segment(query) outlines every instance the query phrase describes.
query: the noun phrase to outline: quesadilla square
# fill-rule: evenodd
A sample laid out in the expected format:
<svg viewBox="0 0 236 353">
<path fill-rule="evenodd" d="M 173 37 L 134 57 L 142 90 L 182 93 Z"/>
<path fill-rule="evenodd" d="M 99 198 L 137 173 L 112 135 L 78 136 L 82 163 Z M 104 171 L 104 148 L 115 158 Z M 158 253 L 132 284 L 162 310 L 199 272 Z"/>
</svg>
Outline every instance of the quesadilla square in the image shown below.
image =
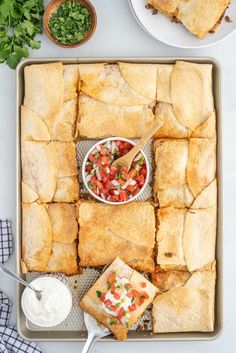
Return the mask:
<svg viewBox="0 0 236 353">
<path fill-rule="evenodd" d="M 119 136 L 129 138 L 141 137 L 143 133 L 154 121 L 154 116 L 151 105 L 118 106 L 110 104 L 105 104 L 100 101 L 83 94 L 79 94 L 79 104 L 77 128 L 79 136 L 87 138 L 103 138 L 113 136 Z"/>
<path fill-rule="evenodd" d="M 176 16 L 189 31 L 196 36 L 201 39 L 209 32 L 212 31 L 214 32 L 216 28 L 220 23 L 225 11 L 231 0 L 190 0 L 186 1 L 180 1 L 180 2 Z"/>
<path fill-rule="evenodd" d="M 29 204 L 23 204 L 22 209 L 22 215 L 23 219 L 22 224 L 22 272 L 61 272 L 67 275 L 73 275 L 78 273 L 77 258 L 77 247 L 78 227 L 76 221 L 76 215 L 75 206 L 70 204 L 39 204 L 35 202 Z"/>
<path fill-rule="evenodd" d="M 54 242 L 71 243 L 78 238 L 77 209 L 76 205 L 67 203 L 50 203 L 47 210 L 52 228 L 52 238 Z"/>
<path fill-rule="evenodd" d="M 165 15 L 168 16 L 171 21 L 180 22 L 186 27 L 189 32 L 201 39 L 205 37 L 208 32 L 213 33 L 221 22 L 225 11 L 230 3 L 230 0 L 148 0 L 148 4 L 149 4 Z"/>
<path fill-rule="evenodd" d="M 52 200 L 58 202 L 72 202 L 78 200 L 79 194 L 79 185 L 77 177 L 78 172 L 76 158 L 75 144 L 72 142 L 65 143 L 57 142 L 22 141 L 21 147 L 22 155 L 22 198 L 24 203 L 29 203 L 37 200 L 39 202 L 51 202 Z"/>
<path fill-rule="evenodd" d="M 130 327 L 139 319 L 148 305 L 151 304 L 157 292 L 157 288 L 146 279 L 146 278 L 123 262 L 121 259 L 117 258 L 114 261 L 84 296 L 80 303 L 80 307 L 91 315 L 95 317 L 96 320 L 106 326 L 115 336 L 118 340 L 125 340 Z"/>
<path fill-rule="evenodd" d="M 58 170 L 58 163 L 57 154 L 54 142 L 48 142 L 22 141 L 21 146 L 22 174 L 22 180 L 25 187 L 22 188 L 23 195 L 23 202 L 26 203 L 32 201 L 32 194 L 34 194 L 33 201 L 37 199 L 41 202 L 51 202 L 56 189 Z"/>
<path fill-rule="evenodd" d="M 147 105 L 154 102 L 156 98 L 156 64 L 137 64 L 121 63 L 113 64 L 100 63 L 94 64 L 79 64 L 81 85 L 80 88 L 81 92 L 106 104 L 110 104 L 120 106 Z"/>
<path fill-rule="evenodd" d="M 212 182 L 213 182 L 216 176 L 216 138 L 203 138 L 177 139 L 166 138 L 164 139 L 155 139 L 153 145 L 155 156 L 155 161 L 156 167 L 154 185 L 154 194 L 157 199 L 160 207 L 164 207 L 173 206 L 177 208 L 181 208 L 190 207 L 195 198 Z"/>
<path fill-rule="evenodd" d="M 181 185 L 186 184 L 187 180 L 186 176 L 186 172 L 188 160 L 188 155 L 189 145 L 187 139 L 154 139 L 155 162 L 156 166 L 155 175 L 155 181 L 154 190 L 157 191 L 160 189 L 164 189 L 176 185 Z"/>
<path fill-rule="evenodd" d="M 155 133 L 154 137 L 157 138 L 185 138 L 185 139 L 189 137 L 189 129 L 180 123 L 176 117 L 174 113 L 173 108 L 171 104 L 159 102 L 156 107 L 155 111 L 155 115 L 157 119 L 160 119 L 163 123 L 163 124 L 159 130 Z"/>
<path fill-rule="evenodd" d="M 157 211 L 157 216 L 159 224 L 156 238 L 158 246 L 157 263 L 163 269 L 173 268 L 180 269 L 186 269 L 186 265 L 185 260 L 183 249 L 183 232 L 185 225 L 185 221 L 187 210 L 185 209 L 176 209 L 172 207 L 168 207 L 166 208 L 162 208 Z"/>
<path fill-rule="evenodd" d="M 158 267 L 163 270 L 189 271 L 189 272 L 211 268 L 215 260 L 216 225 L 217 186 L 216 179 L 205 188 L 194 201 L 189 208 L 180 209 L 173 206 L 157 209 L 158 228 L 156 238 L 158 247 L 157 260 Z"/>
<path fill-rule="evenodd" d="M 54 141 L 69 142 L 74 140 L 76 136 L 76 129 L 77 107 L 77 98 L 73 98 L 73 99 L 67 101 L 63 103 L 62 108 L 55 115 L 53 122 L 50 128 L 51 139 Z"/>
<path fill-rule="evenodd" d="M 74 202 L 78 200 L 79 196 L 79 184 L 77 174 L 78 176 L 78 170 L 76 156 L 76 148 L 75 143 L 71 142 L 55 142 L 55 146 L 57 155 L 58 163 L 58 175 L 56 188 L 55 193 L 53 199 L 54 202 Z"/>
<path fill-rule="evenodd" d="M 90 266 L 95 267 L 110 264 L 118 256 L 129 265 L 141 271 L 150 272 L 154 271 L 154 265 L 153 254 L 155 239 L 155 215 L 153 206 L 147 202 L 134 202 L 123 205 L 105 205 L 101 203 L 89 202 L 80 202 L 78 209 L 78 221 L 80 226 L 79 233 L 79 241 L 78 250 L 81 266 Z"/>
<path fill-rule="evenodd" d="M 193 131 L 210 117 L 214 110 L 214 103 L 212 89 L 212 65 L 208 64 L 199 64 L 181 61 L 177 61 L 174 66 L 171 76 L 171 99 L 175 115 L 180 123 Z"/>
<path fill-rule="evenodd" d="M 50 259 L 49 260 L 45 269 L 45 272 L 53 273 L 58 272 L 63 273 L 66 275 L 70 276 L 75 275 L 79 273 L 78 269 L 77 260 L 77 243 L 78 242 L 74 241 L 71 243 L 52 242 L 52 246 Z"/>
<path fill-rule="evenodd" d="M 195 272 L 187 281 L 183 286 L 171 289 L 164 293 L 157 295 L 153 303 L 153 308 L 152 312 L 153 318 L 153 329 L 154 333 L 179 332 L 189 332 L 194 331 L 209 332 L 214 330 L 214 308 L 215 286 L 215 279 L 216 275 L 215 271 L 205 271 L 203 272 Z"/>
<path fill-rule="evenodd" d="M 29 109 L 36 113 L 44 122 L 49 129 L 54 119 L 55 114 L 60 110 L 63 104 L 64 96 L 64 90 L 63 67 L 62 62 L 56 63 L 41 64 L 29 65 L 24 68 L 25 89 L 24 106 Z"/>
</svg>

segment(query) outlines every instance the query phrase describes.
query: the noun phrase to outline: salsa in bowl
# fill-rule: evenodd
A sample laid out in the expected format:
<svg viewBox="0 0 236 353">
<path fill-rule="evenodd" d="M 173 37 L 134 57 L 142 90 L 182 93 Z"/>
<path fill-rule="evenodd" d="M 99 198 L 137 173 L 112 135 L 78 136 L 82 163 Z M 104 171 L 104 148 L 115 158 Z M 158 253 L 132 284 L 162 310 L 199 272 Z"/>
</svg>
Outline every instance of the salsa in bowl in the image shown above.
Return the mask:
<svg viewBox="0 0 236 353">
<path fill-rule="evenodd" d="M 84 159 L 82 167 L 82 175 L 84 184 L 91 195 L 98 200 L 110 204 L 122 204 L 130 202 L 137 198 L 144 189 L 147 184 L 149 177 L 149 164 L 145 154 L 142 149 L 135 158 L 129 171 L 122 165 L 115 166 L 111 164 L 120 157 L 128 153 L 133 147 L 135 143 L 128 139 L 117 137 L 103 139 L 95 144 L 87 153 Z"/>
</svg>

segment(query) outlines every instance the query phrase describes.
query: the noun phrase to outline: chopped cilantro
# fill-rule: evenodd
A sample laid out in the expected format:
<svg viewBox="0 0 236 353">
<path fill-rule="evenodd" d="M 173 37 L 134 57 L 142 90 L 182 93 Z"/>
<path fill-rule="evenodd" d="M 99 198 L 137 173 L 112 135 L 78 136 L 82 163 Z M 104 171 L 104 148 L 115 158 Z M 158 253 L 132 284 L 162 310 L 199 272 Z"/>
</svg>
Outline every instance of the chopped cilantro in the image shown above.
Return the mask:
<svg viewBox="0 0 236 353">
<path fill-rule="evenodd" d="M 49 27 L 54 38 L 60 43 L 64 45 L 71 45 L 79 42 L 84 39 L 86 33 L 90 31 L 92 27 L 92 20 L 91 15 L 87 9 L 78 1 L 74 1 L 72 0 L 63 2 L 58 8 L 56 13 L 53 13 L 49 21 Z"/>
<path fill-rule="evenodd" d="M 128 326 L 128 322 L 126 322 L 126 328 L 130 327 Z"/>
<path fill-rule="evenodd" d="M 114 318 L 112 318 L 109 323 L 110 323 L 111 326 L 117 323 L 117 320 Z"/>
<path fill-rule="evenodd" d="M 143 295 L 139 296 L 143 299 L 145 299 L 145 296 Z"/>
<path fill-rule="evenodd" d="M 125 303 L 125 299 L 121 299 L 121 303 Z"/>
<path fill-rule="evenodd" d="M 125 286 L 126 291 L 129 291 L 129 286 L 125 285 L 124 288 Z"/>
<path fill-rule="evenodd" d="M 121 304 L 121 302 L 119 302 L 115 304 L 117 305 L 115 306 L 119 307 Z"/>
<path fill-rule="evenodd" d="M 96 291 L 97 297 L 100 298 L 102 293 L 100 292 L 102 291 Z"/>
<path fill-rule="evenodd" d="M 93 185 L 89 182 L 87 184 L 90 190 L 91 189 L 92 190 L 93 189 Z"/>
<path fill-rule="evenodd" d="M 123 172 L 119 172 L 117 175 L 117 178 L 120 179 L 124 179 L 124 177 L 122 173 Z"/>
<path fill-rule="evenodd" d="M 120 162 L 116 165 L 120 168 L 122 168 L 123 164 Z"/>
<path fill-rule="evenodd" d="M 112 289 L 111 288 L 111 284 L 109 282 L 107 286 L 108 290 Z"/>
<path fill-rule="evenodd" d="M 144 157 L 143 156 L 138 160 L 137 164 L 138 162 L 138 165 L 142 166 L 140 165 L 142 165 L 144 161 Z"/>
<path fill-rule="evenodd" d="M 99 158 L 99 153 L 98 152 L 94 155 L 95 159 L 97 159 Z"/>
</svg>

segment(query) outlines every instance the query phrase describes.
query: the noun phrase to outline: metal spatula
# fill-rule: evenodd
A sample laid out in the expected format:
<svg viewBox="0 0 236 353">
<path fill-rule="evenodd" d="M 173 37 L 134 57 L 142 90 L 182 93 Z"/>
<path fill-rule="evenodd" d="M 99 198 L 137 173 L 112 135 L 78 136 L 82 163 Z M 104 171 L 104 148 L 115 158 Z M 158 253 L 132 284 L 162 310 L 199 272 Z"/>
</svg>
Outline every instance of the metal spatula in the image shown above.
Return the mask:
<svg viewBox="0 0 236 353">
<path fill-rule="evenodd" d="M 100 324 L 91 316 L 88 313 L 84 312 L 84 320 L 88 333 L 87 341 L 86 342 L 83 348 L 82 353 L 86 353 L 91 352 L 91 350 L 95 342 L 100 338 L 107 336 L 112 333 L 106 327 Z"/>
</svg>

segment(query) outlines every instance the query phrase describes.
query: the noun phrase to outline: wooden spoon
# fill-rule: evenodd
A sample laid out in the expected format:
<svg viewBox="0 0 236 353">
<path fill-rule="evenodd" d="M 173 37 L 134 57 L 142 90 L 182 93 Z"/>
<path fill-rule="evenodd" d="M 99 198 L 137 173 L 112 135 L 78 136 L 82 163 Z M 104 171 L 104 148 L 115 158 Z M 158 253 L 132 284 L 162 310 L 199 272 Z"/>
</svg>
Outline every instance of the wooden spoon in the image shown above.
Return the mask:
<svg viewBox="0 0 236 353">
<path fill-rule="evenodd" d="M 163 124 L 162 120 L 156 119 L 154 122 L 137 144 L 126 154 L 113 162 L 112 165 L 117 166 L 125 166 L 127 169 L 128 172 L 135 157 L 139 152 L 146 144 L 149 140 L 154 134 Z"/>
</svg>

